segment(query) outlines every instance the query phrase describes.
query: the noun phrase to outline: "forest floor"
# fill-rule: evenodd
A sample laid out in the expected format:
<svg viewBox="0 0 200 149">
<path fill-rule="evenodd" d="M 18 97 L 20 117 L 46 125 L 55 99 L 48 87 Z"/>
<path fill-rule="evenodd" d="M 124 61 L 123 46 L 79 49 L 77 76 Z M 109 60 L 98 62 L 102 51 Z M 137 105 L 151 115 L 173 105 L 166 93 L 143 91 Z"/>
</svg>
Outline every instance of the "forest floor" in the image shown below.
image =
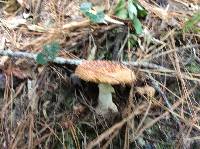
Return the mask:
<svg viewBox="0 0 200 149">
<path fill-rule="evenodd" d="M 198 149 L 200 145 L 200 2 L 196 0 L 101 0 L 92 0 L 88 2 L 81 0 L 37 0 L 0 0 L 0 119 L 0 149 L 44 148 L 48 149 L 61 148 L 65 149 L 82 148 L 90 149 L 95 148 L 125 149 L 132 148 L 157 149 L 188 148 Z M 119 64 L 134 74 L 135 79 L 130 83 L 126 84 L 122 81 L 118 84 L 113 85 L 112 100 L 117 107 L 117 111 L 108 110 L 105 114 L 98 113 L 96 109 L 100 97 L 106 94 L 101 94 L 97 83 L 87 80 L 83 80 L 74 73 L 84 61 L 98 62 L 90 67 L 95 66 L 96 70 L 90 70 L 98 81 L 102 79 L 103 75 L 97 78 L 97 71 L 114 71 L 117 67 L 111 68 L 110 64 Z M 97 63 L 109 62 L 105 68 Z M 89 69 L 84 74 L 89 77 Z"/>
</svg>

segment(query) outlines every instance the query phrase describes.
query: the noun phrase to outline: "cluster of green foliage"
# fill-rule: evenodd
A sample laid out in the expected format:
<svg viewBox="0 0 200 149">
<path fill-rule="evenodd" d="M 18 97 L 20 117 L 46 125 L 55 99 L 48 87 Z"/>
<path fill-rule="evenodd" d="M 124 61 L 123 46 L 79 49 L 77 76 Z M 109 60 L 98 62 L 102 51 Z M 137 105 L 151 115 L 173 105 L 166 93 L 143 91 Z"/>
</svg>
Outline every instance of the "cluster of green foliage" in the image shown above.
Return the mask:
<svg viewBox="0 0 200 149">
<path fill-rule="evenodd" d="M 92 7 L 92 3 L 88 2 L 85 2 L 81 4 L 80 7 L 81 12 L 91 20 L 92 22 L 97 23 L 105 23 L 105 18 L 104 20 L 105 15 L 103 11 L 101 10 L 102 11 L 97 11 L 96 14 L 92 13 L 91 11 Z"/>
<path fill-rule="evenodd" d="M 146 10 L 145 10 L 138 4 L 137 0 L 127 0 L 129 1 L 124 0 L 120 0 L 115 9 L 115 14 L 120 18 L 125 20 L 129 20 L 132 22 L 135 29 L 136 34 L 141 34 L 142 32 L 142 25 L 138 18 L 143 17 L 145 17 L 147 14 Z M 40 52 L 37 56 L 36 60 L 38 64 L 42 64 L 43 65 L 53 61 L 55 59 L 60 48 L 59 44 L 57 42 L 53 42 L 44 46 L 42 52 Z M 105 15 L 103 11 L 104 10 L 97 11 L 95 14 L 92 10 L 92 3 L 88 2 L 85 2 L 80 5 L 80 9 L 83 14 L 89 18 L 92 22 L 97 23 L 105 23 Z"/>
<path fill-rule="evenodd" d="M 131 20 L 135 29 L 137 35 L 142 33 L 142 25 L 139 19 L 137 18 L 144 17 L 148 14 L 147 13 L 146 10 L 142 9 L 144 8 L 140 6 L 137 0 L 127 0 L 129 1 L 124 0 L 120 0 L 117 5 L 114 12 L 115 12 L 115 15 L 122 19 L 127 20 Z M 95 14 L 91 12 L 92 8 L 92 4 L 88 2 L 87 2 L 80 4 L 80 8 L 81 12 L 93 22 L 96 23 L 104 23 L 106 22 L 104 18 L 105 18 L 105 15 L 103 11 L 101 10 L 96 12 L 96 14 Z"/>
<path fill-rule="evenodd" d="M 127 20 L 131 20 L 134 26 L 136 33 L 137 34 L 141 34 L 142 32 L 142 25 L 139 19 L 137 18 L 144 17 L 147 15 L 147 11 L 142 7 L 139 4 L 137 0 L 131 0 L 125 1 L 127 0 L 120 0 L 115 9 L 115 13 L 119 18 Z"/>
<path fill-rule="evenodd" d="M 43 65 L 49 63 L 47 62 L 52 62 L 56 57 L 58 53 L 59 49 L 60 51 L 60 46 L 58 42 L 52 42 L 52 43 L 45 45 L 44 46 L 42 51 L 37 55 L 36 60 L 38 64 L 42 64 Z"/>
</svg>

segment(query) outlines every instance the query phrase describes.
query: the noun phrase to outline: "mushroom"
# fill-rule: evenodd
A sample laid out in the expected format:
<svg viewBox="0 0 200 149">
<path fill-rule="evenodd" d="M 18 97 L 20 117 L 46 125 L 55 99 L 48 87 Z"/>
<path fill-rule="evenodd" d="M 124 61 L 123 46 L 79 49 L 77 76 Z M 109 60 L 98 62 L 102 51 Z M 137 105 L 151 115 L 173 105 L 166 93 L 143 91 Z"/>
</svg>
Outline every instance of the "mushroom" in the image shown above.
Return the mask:
<svg viewBox="0 0 200 149">
<path fill-rule="evenodd" d="M 117 106 L 113 103 L 112 98 L 112 93 L 114 92 L 114 88 L 110 85 L 123 84 L 129 84 L 136 80 L 136 77 L 134 72 L 124 65 L 114 62 L 102 60 L 96 60 L 92 61 L 84 61 L 78 66 L 77 67 L 74 74 L 83 80 L 98 83 L 99 90 L 98 103 L 98 104 L 95 110 L 98 114 L 102 115 L 106 115 L 109 111 L 110 110 L 115 113 L 119 112 L 118 111 Z"/>
</svg>

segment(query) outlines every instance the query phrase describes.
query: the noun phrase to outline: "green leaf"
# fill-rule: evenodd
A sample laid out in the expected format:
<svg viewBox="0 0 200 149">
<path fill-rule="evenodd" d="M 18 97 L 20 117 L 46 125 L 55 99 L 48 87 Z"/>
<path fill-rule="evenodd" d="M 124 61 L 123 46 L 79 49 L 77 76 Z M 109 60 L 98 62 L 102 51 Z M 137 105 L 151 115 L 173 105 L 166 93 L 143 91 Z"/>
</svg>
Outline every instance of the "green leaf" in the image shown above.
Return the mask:
<svg viewBox="0 0 200 149">
<path fill-rule="evenodd" d="M 47 57 L 47 58 L 49 61 L 53 61 L 55 57 L 56 57 L 58 52 L 60 48 L 59 44 L 57 42 L 53 42 L 53 43 L 48 44 L 43 47 L 43 50 L 45 51 L 43 51 Z"/>
<path fill-rule="evenodd" d="M 88 12 L 83 13 L 93 22 L 96 23 L 104 23 L 105 21 L 104 16 L 105 18 L 105 15 L 103 11 L 99 11 L 101 12 L 98 12 L 95 14 Z"/>
<path fill-rule="evenodd" d="M 105 18 L 105 15 L 103 11 L 99 11 L 97 12 L 91 11 L 92 5 L 92 4 L 88 2 L 84 2 L 86 3 L 82 3 L 80 6 L 80 9 L 84 15 L 90 19 L 90 21 L 94 22 L 95 23 L 104 23 L 105 21 L 104 16 Z"/>
<path fill-rule="evenodd" d="M 127 9 L 123 9 L 119 11 L 116 13 L 116 17 L 117 16 L 122 19 L 127 19 L 128 17 L 128 13 Z"/>
<path fill-rule="evenodd" d="M 137 3 L 136 6 L 138 9 L 138 10 L 143 11 L 145 9 Z"/>
<path fill-rule="evenodd" d="M 133 15 L 137 16 L 137 9 L 135 5 L 134 6 L 131 0 L 129 0 L 128 3 L 128 10 L 130 19 L 133 19 Z"/>
<path fill-rule="evenodd" d="M 115 9 L 115 15 L 122 19 L 127 19 L 128 17 L 128 11 L 126 7 L 126 1 L 124 0 L 120 0 L 117 5 Z"/>
<path fill-rule="evenodd" d="M 126 1 L 124 0 L 119 0 L 119 1 L 115 9 L 115 14 L 119 12 L 117 11 L 121 11 L 122 9 L 126 9 Z"/>
<path fill-rule="evenodd" d="M 143 18 L 147 16 L 147 12 L 143 7 L 138 4 L 136 4 L 138 14 L 137 17 L 143 17 Z"/>
<path fill-rule="evenodd" d="M 50 61 L 53 61 L 57 55 L 58 52 L 60 48 L 59 44 L 57 42 L 53 42 L 49 44 L 48 44 L 44 46 L 43 45 L 43 50 L 37 55 L 36 59 L 37 63 L 42 64 L 46 64 Z"/>
<path fill-rule="evenodd" d="M 116 15 L 122 19 L 127 19 L 131 20 L 137 34 L 141 34 L 142 32 L 142 25 L 138 18 L 136 17 L 145 17 L 147 15 L 147 11 L 141 6 L 139 5 L 137 0 L 128 0 L 128 2 L 125 0 L 119 0 L 119 1 L 116 8 L 115 9 L 115 15 Z"/>
<path fill-rule="evenodd" d="M 36 61 L 37 63 L 42 65 L 47 64 L 48 61 L 47 60 L 44 54 L 43 53 L 39 53 L 36 58 Z"/>
<path fill-rule="evenodd" d="M 98 13 L 94 16 L 96 17 L 91 18 L 92 21 L 96 23 L 101 23 L 105 22 L 105 18 L 104 20 L 105 15 L 103 11 L 98 11 L 100 12 L 96 12 Z"/>
<path fill-rule="evenodd" d="M 81 3 L 80 8 L 81 11 L 84 12 L 85 12 L 89 11 L 92 7 L 92 3 L 88 2 L 83 2 L 85 3 Z"/>
<path fill-rule="evenodd" d="M 142 32 L 142 25 L 139 19 L 135 16 L 134 16 L 132 20 L 133 25 L 134 23 L 134 29 L 135 27 L 136 34 L 141 34 Z"/>
<path fill-rule="evenodd" d="M 143 18 L 147 16 L 147 11 L 145 10 L 142 10 L 138 11 L 138 16 L 139 18 Z"/>
</svg>

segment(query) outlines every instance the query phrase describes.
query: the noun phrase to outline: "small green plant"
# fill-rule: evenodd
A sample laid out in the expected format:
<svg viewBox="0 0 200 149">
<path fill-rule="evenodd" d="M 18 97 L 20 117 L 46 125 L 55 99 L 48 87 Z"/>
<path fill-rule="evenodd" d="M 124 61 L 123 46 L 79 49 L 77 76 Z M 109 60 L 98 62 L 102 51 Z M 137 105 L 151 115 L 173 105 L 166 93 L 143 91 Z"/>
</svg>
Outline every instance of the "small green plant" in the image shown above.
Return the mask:
<svg viewBox="0 0 200 149">
<path fill-rule="evenodd" d="M 132 22 L 136 32 L 136 34 L 141 34 L 143 30 L 142 29 L 142 25 L 139 19 L 137 18 L 141 17 L 145 17 L 147 14 L 146 10 L 145 10 L 139 5 L 137 0 L 128 0 L 128 2 L 125 0 L 119 0 L 119 1 L 115 9 L 115 13 L 118 17 L 122 19 L 131 20 L 131 22 Z"/>
<path fill-rule="evenodd" d="M 185 32 L 191 31 L 198 32 L 200 31 L 199 27 L 197 27 L 197 25 L 200 21 L 200 12 L 199 12 L 195 14 L 194 13 L 193 17 L 186 22 L 184 27 L 183 30 Z"/>
<path fill-rule="evenodd" d="M 44 46 L 42 51 L 37 55 L 36 60 L 38 64 L 42 64 L 43 65 L 48 63 L 49 62 L 53 61 L 55 59 L 60 48 L 60 46 L 58 42 L 53 42 Z"/>
<path fill-rule="evenodd" d="M 103 11 L 99 11 L 95 12 L 95 13 L 91 11 L 92 9 L 92 4 L 89 2 L 85 2 L 81 4 L 80 7 L 81 12 L 93 22 L 96 23 L 105 23 L 105 15 Z"/>
<path fill-rule="evenodd" d="M 197 63 L 194 59 L 191 63 L 186 66 L 189 72 L 194 73 L 200 73 L 200 67 L 198 63 Z"/>
</svg>

